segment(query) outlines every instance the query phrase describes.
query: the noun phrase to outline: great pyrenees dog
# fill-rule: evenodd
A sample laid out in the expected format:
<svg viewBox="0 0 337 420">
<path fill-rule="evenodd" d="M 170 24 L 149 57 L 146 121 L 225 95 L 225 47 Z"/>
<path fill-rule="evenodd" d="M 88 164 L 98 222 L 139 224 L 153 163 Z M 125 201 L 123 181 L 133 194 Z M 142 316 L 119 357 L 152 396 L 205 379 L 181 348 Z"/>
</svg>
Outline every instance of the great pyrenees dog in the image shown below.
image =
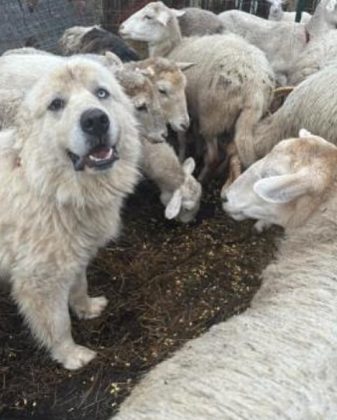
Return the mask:
<svg viewBox="0 0 337 420">
<path fill-rule="evenodd" d="M 87 266 L 99 248 L 118 235 L 120 227 L 120 210 L 126 195 L 132 192 L 138 179 L 138 162 L 141 148 L 132 105 L 116 80 L 107 69 L 91 60 L 76 57 L 59 63 L 35 84 L 27 94 L 20 108 L 15 129 L 0 132 L 0 278 L 9 279 L 12 286 L 12 295 L 32 332 L 39 342 L 50 350 L 52 358 L 68 369 L 77 369 L 91 361 L 95 356 L 95 352 L 75 343 L 72 337 L 68 305 L 79 318 L 88 319 L 98 317 L 108 302 L 104 296 L 92 298 L 88 297 L 86 272 Z"/>
</svg>

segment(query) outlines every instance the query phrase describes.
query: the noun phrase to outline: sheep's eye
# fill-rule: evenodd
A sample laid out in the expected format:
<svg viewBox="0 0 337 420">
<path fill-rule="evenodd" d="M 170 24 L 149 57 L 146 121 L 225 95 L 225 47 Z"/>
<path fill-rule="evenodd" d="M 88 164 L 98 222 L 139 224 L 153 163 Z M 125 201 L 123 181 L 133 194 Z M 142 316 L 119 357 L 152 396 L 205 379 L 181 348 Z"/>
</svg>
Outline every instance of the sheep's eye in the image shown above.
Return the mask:
<svg viewBox="0 0 337 420">
<path fill-rule="evenodd" d="M 64 100 L 60 98 L 56 98 L 49 104 L 48 109 L 49 110 L 54 111 L 58 111 L 64 108 L 65 106 L 65 102 Z"/>
<path fill-rule="evenodd" d="M 136 107 L 138 111 L 145 112 L 149 111 L 148 110 L 147 106 L 145 105 L 147 104 L 144 104 L 140 105 Z"/>
<path fill-rule="evenodd" d="M 145 15 L 144 18 L 144 19 L 151 20 L 152 18 L 153 17 L 149 15 Z"/>
<path fill-rule="evenodd" d="M 109 92 L 105 89 L 103 88 L 99 88 L 96 92 L 96 96 L 100 99 L 104 99 L 109 97 L 110 96 Z"/>
<path fill-rule="evenodd" d="M 167 90 L 163 88 L 159 88 L 159 92 L 164 95 L 168 96 L 168 94 Z"/>
</svg>

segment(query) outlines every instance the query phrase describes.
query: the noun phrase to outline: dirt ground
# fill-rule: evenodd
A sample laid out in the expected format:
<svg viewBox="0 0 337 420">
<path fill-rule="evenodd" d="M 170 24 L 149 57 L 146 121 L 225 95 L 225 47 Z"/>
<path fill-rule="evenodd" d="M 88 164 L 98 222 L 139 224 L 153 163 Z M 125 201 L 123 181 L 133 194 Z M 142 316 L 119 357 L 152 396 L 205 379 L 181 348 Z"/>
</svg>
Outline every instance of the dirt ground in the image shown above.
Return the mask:
<svg viewBox="0 0 337 420">
<path fill-rule="evenodd" d="M 92 295 L 105 294 L 109 299 L 109 306 L 102 316 L 96 320 L 82 321 L 73 320 L 73 333 L 76 341 L 99 351 L 99 355 L 92 363 L 78 372 L 70 373 L 51 361 L 44 351 L 38 349 L 11 300 L 8 291 L 0 291 L 0 419 L 79 420 L 105 420 L 117 410 L 118 406 L 143 374 L 151 367 L 168 356 L 187 340 L 199 335 L 212 325 L 244 310 L 249 304 L 260 283 L 259 276 L 263 268 L 271 259 L 278 230 L 273 229 L 261 235 L 252 232 L 252 222 L 237 223 L 227 218 L 221 209 L 219 197 L 219 185 L 213 183 L 206 192 L 198 219 L 194 224 L 184 225 L 165 220 L 156 189 L 150 184 L 141 184 L 137 194 L 130 199 L 124 213 L 124 229 L 118 244 L 112 244 L 101 251 L 89 269 L 89 279 Z"/>
</svg>

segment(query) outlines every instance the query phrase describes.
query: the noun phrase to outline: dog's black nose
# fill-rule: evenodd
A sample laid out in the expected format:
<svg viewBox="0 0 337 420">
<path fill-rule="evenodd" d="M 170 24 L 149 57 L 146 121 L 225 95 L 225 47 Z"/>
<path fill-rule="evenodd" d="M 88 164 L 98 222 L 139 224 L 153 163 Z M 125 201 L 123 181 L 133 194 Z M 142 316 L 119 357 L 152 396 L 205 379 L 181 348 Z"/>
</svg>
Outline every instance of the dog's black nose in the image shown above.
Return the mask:
<svg viewBox="0 0 337 420">
<path fill-rule="evenodd" d="M 81 127 L 84 132 L 91 135 L 96 136 L 101 136 L 107 133 L 108 129 L 109 129 L 110 123 L 108 115 L 101 110 L 96 108 L 97 109 L 91 109 L 86 111 L 81 115 L 80 122 Z"/>
<path fill-rule="evenodd" d="M 223 203 L 227 203 L 228 202 L 228 198 L 226 194 L 222 196 L 222 201 Z"/>
</svg>

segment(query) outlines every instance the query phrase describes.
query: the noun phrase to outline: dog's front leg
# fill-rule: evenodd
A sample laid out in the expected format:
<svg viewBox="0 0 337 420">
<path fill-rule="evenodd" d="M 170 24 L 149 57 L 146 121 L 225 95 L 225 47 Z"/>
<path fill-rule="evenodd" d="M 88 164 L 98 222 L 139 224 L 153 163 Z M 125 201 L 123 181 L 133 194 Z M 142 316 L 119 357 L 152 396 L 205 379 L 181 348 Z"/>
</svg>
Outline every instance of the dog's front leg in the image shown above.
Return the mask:
<svg viewBox="0 0 337 420">
<path fill-rule="evenodd" d="M 80 368 L 89 362 L 95 357 L 96 353 L 88 348 L 75 344 L 71 334 L 71 325 L 68 304 L 69 292 L 70 284 L 63 279 L 51 278 L 45 278 L 42 280 L 35 275 L 28 276 L 27 272 L 25 277 L 21 275 L 13 278 L 13 283 L 12 294 L 19 307 L 20 311 L 29 325 L 32 332 L 39 342 L 50 350 L 52 357 L 66 368 L 72 370 Z"/>
<path fill-rule="evenodd" d="M 91 319 L 99 316 L 105 308 L 108 302 L 108 300 L 103 296 L 91 298 L 88 295 L 87 277 L 85 270 L 84 272 L 77 276 L 76 280 L 73 285 L 70 291 L 69 302 L 71 308 L 77 316 L 81 319 Z"/>
</svg>

